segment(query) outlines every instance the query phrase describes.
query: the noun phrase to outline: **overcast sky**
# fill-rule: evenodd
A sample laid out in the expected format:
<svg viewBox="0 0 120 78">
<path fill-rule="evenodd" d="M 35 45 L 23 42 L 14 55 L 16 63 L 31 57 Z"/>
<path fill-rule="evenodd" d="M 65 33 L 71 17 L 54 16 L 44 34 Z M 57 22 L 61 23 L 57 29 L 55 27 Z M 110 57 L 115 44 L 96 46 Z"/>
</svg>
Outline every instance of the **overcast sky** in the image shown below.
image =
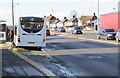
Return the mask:
<svg viewBox="0 0 120 78">
<path fill-rule="evenodd" d="M 74 13 L 76 13 L 78 18 L 83 15 L 93 15 L 93 13 L 97 13 L 95 14 L 98 15 L 98 0 L 14 0 L 14 5 L 15 21 L 16 24 L 18 17 L 23 16 L 32 16 L 43 17 L 45 15 L 47 16 L 51 14 L 60 19 L 61 20 L 66 16 L 67 18 L 71 18 Z M 0 20 L 6 20 L 8 25 L 11 25 L 12 23 L 11 18 L 12 20 L 11 16 L 12 18 L 11 10 L 12 0 L 0 0 Z M 100 15 L 103 14 L 110 13 L 108 12 L 113 12 L 118 10 L 118 1 L 120 0 L 99 0 L 99 8 L 100 6 L 99 11 Z"/>
</svg>

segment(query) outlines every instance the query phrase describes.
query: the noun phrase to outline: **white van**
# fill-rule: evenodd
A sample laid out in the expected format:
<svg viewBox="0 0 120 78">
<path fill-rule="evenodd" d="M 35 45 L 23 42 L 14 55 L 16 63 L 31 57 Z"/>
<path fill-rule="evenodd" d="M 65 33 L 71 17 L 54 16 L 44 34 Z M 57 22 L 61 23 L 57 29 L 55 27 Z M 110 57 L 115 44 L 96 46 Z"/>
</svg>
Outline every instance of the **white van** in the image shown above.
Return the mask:
<svg viewBox="0 0 120 78">
<path fill-rule="evenodd" d="M 115 39 L 116 37 L 116 41 L 120 41 L 120 29 L 119 29 L 116 34 Z"/>
</svg>

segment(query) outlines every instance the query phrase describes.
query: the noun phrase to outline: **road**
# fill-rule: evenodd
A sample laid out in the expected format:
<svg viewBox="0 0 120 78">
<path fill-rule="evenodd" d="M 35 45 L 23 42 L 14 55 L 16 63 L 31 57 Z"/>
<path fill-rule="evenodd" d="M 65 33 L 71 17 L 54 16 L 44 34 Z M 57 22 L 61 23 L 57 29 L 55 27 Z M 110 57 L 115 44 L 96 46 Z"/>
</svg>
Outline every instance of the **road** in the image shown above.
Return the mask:
<svg viewBox="0 0 120 78">
<path fill-rule="evenodd" d="M 80 39 L 70 38 L 66 37 L 67 35 L 65 36 L 49 36 L 47 40 L 47 48 L 45 48 L 47 54 L 58 60 L 61 65 L 67 68 L 70 72 L 76 76 L 80 77 L 81 76 L 118 76 L 118 45 L 109 44 L 105 43 L 92 41 Z"/>
<path fill-rule="evenodd" d="M 47 47 L 41 49 L 45 50 L 43 52 L 33 48 L 24 48 L 23 50 L 17 51 L 12 51 L 5 49 L 2 50 L 2 59 L 3 67 L 2 72 L 3 70 L 3 76 L 23 76 L 27 77 L 32 76 L 37 76 L 39 77 L 44 75 L 35 67 L 40 67 L 38 65 L 42 65 L 43 67 L 40 68 L 44 68 L 53 73 L 57 76 L 65 76 L 69 78 L 69 76 L 71 76 L 81 78 L 81 77 L 86 78 L 98 78 L 98 76 L 103 76 L 99 78 L 118 78 L 115 76 L 118 76 L 118 48 L 119 46 L 115 44 L 107 43 L 101 41 L 87 40 L 82 38 L 76 39 L 78 38 L 67 37 L 67 35 L 61 35 L 63 36 L 57 35 L 50 35 L 52 36 L 47 36 Z M 21 56 L 19 56 L 15 53 L 17 52 L 23 55 L 29 59 L 31 60 L 32 64 L 31 64 L 25 61 L 27 60 L 22 58 L 21 60 Z M 38 63 L 37 64 L 37 66 L 33 66 L 36 65 L 35 63 Z M 46 57 L 47 55 L 47 59 Z"/>
</svg>

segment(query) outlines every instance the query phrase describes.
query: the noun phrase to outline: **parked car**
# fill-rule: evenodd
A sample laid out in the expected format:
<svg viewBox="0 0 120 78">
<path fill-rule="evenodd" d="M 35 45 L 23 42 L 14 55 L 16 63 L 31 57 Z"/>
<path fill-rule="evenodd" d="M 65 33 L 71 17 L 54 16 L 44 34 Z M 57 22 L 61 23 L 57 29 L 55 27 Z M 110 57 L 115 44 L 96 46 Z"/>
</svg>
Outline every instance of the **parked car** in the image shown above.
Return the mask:
<svg viewBox="0 0 120 78">
<path fill-rule="evenodd" d="M 82 34 L 83 33 L 80 27 L 81 26 L 76 26 L 72 28 L 71 33 L 74 34 Z"/>
<path fill-rule="evenodd" d="M 105 38 L 104 39 L 106 40 L 111 39 L 115 39 L 115 37 L 116 33 L 114 29 L 102 29 L 98 31 L 97 35 L 97 39 Z"/>
<path fill-rule="evenodd" d="M 50 35 L 50 30 L 48 29 L 47 28 L 46 33 L 47 36 Z"/>
<path fill-rule="evenodd" d="M 58 32 L 66 32 L 64 27 L 59 27 L 57 28 Z"/>
<path fill-rule="evenodd" d="M 116 37 L 116 41 L 120 41 L 120 29 L 119 29 L 116 34 L 115 39 Z"/>
</svg>

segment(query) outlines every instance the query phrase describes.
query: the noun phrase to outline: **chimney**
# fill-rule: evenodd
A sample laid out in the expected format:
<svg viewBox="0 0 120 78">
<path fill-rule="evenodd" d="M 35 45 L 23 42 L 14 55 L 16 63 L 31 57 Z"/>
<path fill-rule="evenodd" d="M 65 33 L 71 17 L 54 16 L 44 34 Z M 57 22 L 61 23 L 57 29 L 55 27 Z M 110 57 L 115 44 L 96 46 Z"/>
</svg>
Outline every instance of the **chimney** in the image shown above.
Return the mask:
<svg viewBox="0 0 120 78">
<path fill-rule="evenodd" d="M 75 15 L 73 15 L 73 18 L 75 18 Z"/>
<path fill-rule="evenodd" d="M 68 18 L 64 17 L 64 21 L 65 20 Z"/>
<path fill-rule="evenodd" d="M 56 19 L 59 20 L 59 18 Z"/>
<path fill-rule="evenodd" d="M 97 16 L 95 14 L 94 12 L 94 16 Z"/>
</svg>

